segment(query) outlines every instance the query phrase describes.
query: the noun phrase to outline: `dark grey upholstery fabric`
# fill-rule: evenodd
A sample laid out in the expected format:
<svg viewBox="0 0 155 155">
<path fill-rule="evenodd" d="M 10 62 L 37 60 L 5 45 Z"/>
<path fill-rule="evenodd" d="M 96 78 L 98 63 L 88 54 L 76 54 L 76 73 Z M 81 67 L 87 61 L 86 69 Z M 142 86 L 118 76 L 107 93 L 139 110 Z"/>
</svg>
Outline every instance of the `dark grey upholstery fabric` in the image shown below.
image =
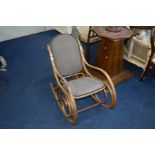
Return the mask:
<svg viewBox="0 0 155 155">
<path fill-rule="evenodd" d="M 89 77 L 81 77 L 83 78 L 76 79 L 69 81 L 68 80 L 68 85 L 71 89 L 73 95 L 76 97 L 90 93 L 102 88 L 103 87 L 104 89 L 104 84 L 100 81 L 96 79 Z"/>
<path fill-rule="evenodd" d="M 53 56 L 55 61 L 56 66 L 58 70 L 62 76 L 65 76 L 77 73 L 81 71 L 82 69 L 82 62 L 81 58 L 80 51 L 78 44 L 74 37 L 70 36 L 72 35 L 65 34 L 61 34 L 61 35 L 56 36 L 52 41 L 51 43 Z"/>
</svg>

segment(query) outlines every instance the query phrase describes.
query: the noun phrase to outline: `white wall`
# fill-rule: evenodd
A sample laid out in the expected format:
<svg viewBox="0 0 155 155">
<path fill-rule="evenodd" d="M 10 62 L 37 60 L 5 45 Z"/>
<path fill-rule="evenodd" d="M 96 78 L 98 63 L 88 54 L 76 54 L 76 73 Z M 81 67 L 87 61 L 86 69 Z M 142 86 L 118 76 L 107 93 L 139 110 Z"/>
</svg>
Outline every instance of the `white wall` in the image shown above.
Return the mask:
<svg viewBox="0 0 155 155">
<path fill-rule="evenodd" d="M 27 35 L 36 33 L 46 31 L 52 29 L 54 29 L 54 27 L 50 26 L 44 27 L 46 26 L 0 26 L 0 42 L 2 41 L 9 40 L 15 38 L 16 38 Z"/>
</svg>

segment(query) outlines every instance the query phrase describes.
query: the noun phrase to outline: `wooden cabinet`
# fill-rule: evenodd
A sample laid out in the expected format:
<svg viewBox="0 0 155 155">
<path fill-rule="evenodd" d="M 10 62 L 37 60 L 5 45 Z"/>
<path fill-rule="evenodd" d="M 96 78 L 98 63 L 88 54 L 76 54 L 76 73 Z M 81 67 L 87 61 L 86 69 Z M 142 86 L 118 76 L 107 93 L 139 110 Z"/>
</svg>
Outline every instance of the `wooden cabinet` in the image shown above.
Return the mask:
<svg viewBox="0 0 155 155">
<path fill-rule="evenodd" d="M 126 70 L 124 70 L 123 65 L 123 57 L 124 53 L 123 48 L 124 44 L 124 40 L 128 38 L 131 38 L 134 34 L 132 31 L 127 29 L 123 27 L 119 27 L 120 31 L 119 33 L 111 32 L 107 31 L 106 28 L 100 27 L 95 27 L 94 30 L 101 38 L 99 49 L 99 50 L 96 57 L 95 63 L 94 65 L 103 69 L 109 74 L 115 84 L 118 84 L 128 79 L 134 75 L 130 72 Z"/>
<path fill-rule="evenodd" d="M 97 66 L 107 71 L 108 74 L 112 77 L 119 74 L 123 71 L 123 48 L 122 50 L 123 44 L 123 40 L 120 40 L 116 41 L 105 39 L 107 38 L 102 38 L 101 42 L 100 40 L 99 52 L 98 50 L 97 56 L 95 62 L 95 66 Z"/>
</svg>

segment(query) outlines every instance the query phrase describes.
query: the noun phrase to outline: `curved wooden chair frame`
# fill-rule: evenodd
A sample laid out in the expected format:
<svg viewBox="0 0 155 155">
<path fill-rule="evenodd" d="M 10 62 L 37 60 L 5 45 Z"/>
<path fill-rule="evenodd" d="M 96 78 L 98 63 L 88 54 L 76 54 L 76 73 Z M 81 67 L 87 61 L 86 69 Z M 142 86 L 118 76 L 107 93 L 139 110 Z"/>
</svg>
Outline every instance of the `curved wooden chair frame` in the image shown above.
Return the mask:
<svg viewBox="0 0 155 155">
<path fill-rule="evenodd" d="M 79 45 L 81 57 L 82 59 L 83 71 L 79 73 L 65 77 L 60 74 L 56 66 L 54 58 L 52 54 L 52 47 L 48 44 L 47 43 L 47 47 L 50 57 L 50 58 L 52 65 L 53 71 L 57 86 L 54 87 L 54 86 L 51 81 L 50 85 L 54 95 L 62 112 L 68 121 L 72 124 L 77 124 L 78 118 L 78 113 L 82 112 L 86 110 L 94 107 L 99 105 L 105 107 L 103 108 L 111 109 L 115 107 L 116 103 L 116 93 L 114 85 L 111 79 L 107 73 L 103 70 L 87 63 L 84 56 L 84 51 L 81 45 L 79 40 L 77 40 L 78 45 Z M 88 68 L 90 68 L 98 71 L 102 73 L 106 80 L 102 81 L 104 85 L 105 87 L 88 94 L 82 95 L 77 97 L 73 96 L 71 88 L 69 87 L 67 82 L 67 78 L 74 78 L 76 79 L 82 77 L 91 77 L 96 78 L 89 72 Z M 77 108 L 76 104 L 76 100 L 87 97 L 87 96 L 91 96 L 94 101 L 95 99 L 96 103 L 92 105 L 79 110 Z M 97 93 L 101 92 L 104 93 L 105 97 L 104 103 L 97 94 Z M 107 105 L 108 101 L 110 101 L 110 104 Z M 99 80 L 101 81 L 102 80 L 98 79 Z"/>
</svg>

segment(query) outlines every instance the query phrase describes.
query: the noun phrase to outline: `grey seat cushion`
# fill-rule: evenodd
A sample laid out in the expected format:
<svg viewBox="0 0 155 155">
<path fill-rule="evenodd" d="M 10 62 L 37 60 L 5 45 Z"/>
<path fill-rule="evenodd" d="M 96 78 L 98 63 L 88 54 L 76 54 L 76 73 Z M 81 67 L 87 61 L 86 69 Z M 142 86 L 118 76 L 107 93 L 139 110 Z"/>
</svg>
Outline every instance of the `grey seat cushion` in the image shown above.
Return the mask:
<svg viewBox="0 0 155 155">
<path fill-rule="evenodd" d="M 89 77 L 81 77 L 83 78 L 76 79 L 69 81 L 68 80 L 68 85 L 71 89 L 73 95 L 76 97 L 83 95 L 85 95 L 92 92 L 92 93 L 97 90 L 101 90 L 99 89 L 104 88 L 104 84 L 100 81 L 96 79 Z"/>
</svg>

